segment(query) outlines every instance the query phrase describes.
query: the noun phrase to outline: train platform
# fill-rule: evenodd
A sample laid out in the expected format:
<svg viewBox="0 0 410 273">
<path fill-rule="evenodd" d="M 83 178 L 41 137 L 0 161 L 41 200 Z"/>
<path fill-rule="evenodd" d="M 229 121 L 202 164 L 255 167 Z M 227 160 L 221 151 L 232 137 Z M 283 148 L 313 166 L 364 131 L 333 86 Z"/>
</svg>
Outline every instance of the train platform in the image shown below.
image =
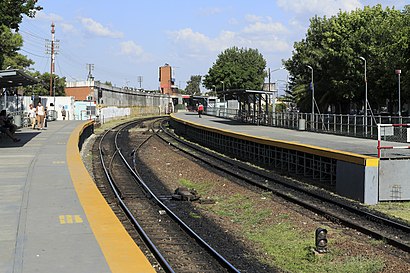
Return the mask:
<svg viewBox="0 0 410 273">
<path fill-rule="evenodd" d="M 0 219 L 0 272 L 7 273 L 35 272 L 50 273 L 74 272 L 78 273 L 101 272 L 155 272 L 141 251 L 127 233 L 98 190 L 84 166 L 78 150 L 79 136 L 87 124 L 81 121 L 55 121 L 48 123 L 47 130 L 35 130 L 24 128 L 18 131 L 17 136 L 22 140 L 16 143 L 2 134 L 0 141 Z"/>
<path fill-rule="evenodd" d="M 313 132 L 293 130 L 275 127 L 262 126 L 246 124 L 233 120 L 221 118 L 213 116 L 203 115 L 200 119 L 196 113 L 197 112 L 180 112 L 175 114 L 175 116 L 188 121 L 198 123 L 206 126 L 215 127 L 224 130 L 232 131 L 238 133 L 267 138 L 275 140 L 285 141 L 299 144 L 303 144 L 328 149 L 336 150 L 368 156 L 377 157 L 377 140 L 339 136 L 340 135 L 325 134 L 321 134 Z"/>
<path fill-rule="evenodd" d="M 241 123 L 237 121 L 203 114 L 200 119 L 196 112 L 179 112 L 171 115 L 172 124 L 177 132 L 187 138 L 217 150 L 222 153 L 228 153 L 240 159 L 259 164 L 291 174 L 322 182 L 335 189 L 336 194 L 368 204 L 375 204 L 381 201 L 403 201 L 410 200 L 410 162 L 409 149 L 394 150 L 394 157 L 378 159 L 377 140 L 295 130 Z M 393 142 L 384 142 L 390 146 L 395 146 Z"/>
</svg>

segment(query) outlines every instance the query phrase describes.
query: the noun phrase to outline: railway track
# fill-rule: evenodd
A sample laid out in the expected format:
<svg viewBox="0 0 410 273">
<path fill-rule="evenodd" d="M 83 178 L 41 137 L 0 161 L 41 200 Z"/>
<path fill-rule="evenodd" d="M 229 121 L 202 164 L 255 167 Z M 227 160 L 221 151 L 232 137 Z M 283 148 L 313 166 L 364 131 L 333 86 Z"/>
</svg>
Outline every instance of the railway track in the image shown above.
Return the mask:
<svg viewBox="0 0 410 273">
<path fill-rule="evenodd" d="M 157 190 L 153 189 L 142 180 L 140 175 L 133 170 L 132 163 L 136 163 L 134 155 L 139 147 L 155 133 L 155 128 L 147 129 L 144 124 L 153 121 L 145 119 L 126 124 L 105 133 L 99 143 L 101 165 L 104 169 L 106 176 L 121 207 L 132 224 L 137 230 L 144 242 L 165 272 L 240 272 L 236 268 L 210 246 L 187 225 L 181 221 L 173 211 L 168 207 L 171 203 L 169 195 L 156 196 Z M 127 148 L 129 128 L 142 132 L 137 137 L 133 137 L 133 144 L 137 147 L 133 150 Z M 102 187 L 108 196 L 113 200 L 113 196 L 106 187 Z"/>
<path fill-rule="evenodd" d="M 249 164 L 228 158 L 190 142 L 184 140 L 175 135 L 162 123 L 161 128 L 162 133 L 158 135 L 161 139 L 193 157 L 215 168 L 260 188 L 271 192 L 285 199 L 326 217 L 330 220 L 344 225 L 359 231 L 376 239 L 380 239 L 393 246 L 406 252 L 410 252 L 410 227 L 408 224 L 396 219 L 393 219 L 381 213 L 375 212 L 362 205 L 334 195 L 322 189 L 310 187 L 300 183 L 285 179 L 278 179 L 278 176 L 262 169 L 253 167 Z"/>
</svg>

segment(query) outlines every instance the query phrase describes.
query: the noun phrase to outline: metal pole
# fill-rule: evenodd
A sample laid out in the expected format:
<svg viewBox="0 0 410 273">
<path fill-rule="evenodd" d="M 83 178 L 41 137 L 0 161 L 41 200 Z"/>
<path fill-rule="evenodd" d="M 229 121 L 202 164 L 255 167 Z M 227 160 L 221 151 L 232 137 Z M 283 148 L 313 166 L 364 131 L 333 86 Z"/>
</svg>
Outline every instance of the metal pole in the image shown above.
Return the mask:
<svg viewBox="0 0 410 273">
<path fill-rule="evenodd" d="M 401 93 L 400 82 L 400 78 L 401 70 L 396 70 L 396 74 L 398 74 L 398 104 L 399 102 L 398 108 L 398 112 L 399 110 L 398 114 L 400 118 L 401 116 Z"/>
<path fill-rule="evenodd" d="M 312 66 L 308 65 L 307 66 L 311 71 L 311 80 L 312 96 L 312 120 L 313 124 L 312 124 L 314 127 L 314 112 L 315 114 L 314 105 L 314 100 L 315 102 L 314 93 L 314 71 Z"/>
<path fill-rule="evenodd" d="M 367 136 L 368 131 L 367 124 L 368 106 L 368 96 L 367 79 L 367 62 L 365 58 L 363 57 L 359 57 L 360 59 L 364 61 L 365 69 L 364 73 L 365 83 L 365 111 L 364 115 L 365 121 L 365 135 Z"/>
</svg>

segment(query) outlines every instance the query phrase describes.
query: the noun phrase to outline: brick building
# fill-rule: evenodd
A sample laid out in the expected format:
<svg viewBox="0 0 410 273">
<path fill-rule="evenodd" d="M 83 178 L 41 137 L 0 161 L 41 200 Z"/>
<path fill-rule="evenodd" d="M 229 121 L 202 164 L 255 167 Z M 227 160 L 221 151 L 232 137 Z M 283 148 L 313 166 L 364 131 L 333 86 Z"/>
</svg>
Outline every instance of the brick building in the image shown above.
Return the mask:
<svg viewBox="0 0 410 273">
<path fill-rule="evenodd" d="M 175 95 L 178 93 L 178 89 L 175 85 L 175 78 L 173 78 L 173 75 L 172 68 L 169 64 L 165 64 L 164 66 L 159 67 L 159 74 L 160 90 L 161 94 Z"/>
</svg>

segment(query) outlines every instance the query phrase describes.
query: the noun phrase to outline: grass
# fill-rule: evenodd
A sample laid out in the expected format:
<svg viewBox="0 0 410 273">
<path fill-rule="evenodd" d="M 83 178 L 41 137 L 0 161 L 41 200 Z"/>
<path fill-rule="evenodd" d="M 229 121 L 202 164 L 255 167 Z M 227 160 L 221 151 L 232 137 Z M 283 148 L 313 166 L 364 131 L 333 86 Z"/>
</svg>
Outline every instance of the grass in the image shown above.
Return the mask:
<svg viewBox="0 0 410 273">
<path fill-rule="evenodd" d="M 200 196 L 204 196 L 208 194 L 208 193 L 211 188 L 211 183 L 206 182 L 196 183 L 186 179 L 180 179 L 179 182 L 181 185 L 189 189 L 195 189 Z"/>
<path fill-rule="evenodd" d="M 410 222 L 410 202 L 381 202 L 376 205 L 370 206 L 370 208 L 381 211 L 382 212 L 389 215 L 400 218 L 406 221 Z"/>
<path fill-rule="evenodd" d="M 236 223 L 242 234 L 249 240 L 255 243 L 260 251 L 263 262 L 282 269 L 289 272 L 328 272 L 343 273 L 353 272 L 374 273 L 381 272 L 384 267 L 384 262 L 378 259 L 359 256 L 346 257 L 342 255 L 344 249 L 337 249 L 336 242 L 332 247 L 332 241 L 329 242 L 331 251 L 327 254 L 321 257 L 315 256 L 311 249 L 314 247 L 314 231 L 308 234 L 304 231 L 291 223 L 290 215 L 286 214 L 279 214 L 276 218 L 278 222 L 274 225 L 270 224 L 266 224 L 265 219 L 272 217 L 272 211 L 264 208 L 256 207 L 251 198 L 239 194 L 235 194 L 230 196 L 225 196 L 211 197 L 218 200 L 213 206 L 207 207 L 219 216 L 228 218 L 231 222 Z M 350 238 L 345 238 L 336 231 L 332 239 L 336 241 L 351 240 Z M 270 203 L 270 199 L 266 199 L 267 193 L 261 193 L 261 201 L 265 200 Z M 330 233 L 332 231 L 331 227 L 326 227 Z"/>
</svg>

